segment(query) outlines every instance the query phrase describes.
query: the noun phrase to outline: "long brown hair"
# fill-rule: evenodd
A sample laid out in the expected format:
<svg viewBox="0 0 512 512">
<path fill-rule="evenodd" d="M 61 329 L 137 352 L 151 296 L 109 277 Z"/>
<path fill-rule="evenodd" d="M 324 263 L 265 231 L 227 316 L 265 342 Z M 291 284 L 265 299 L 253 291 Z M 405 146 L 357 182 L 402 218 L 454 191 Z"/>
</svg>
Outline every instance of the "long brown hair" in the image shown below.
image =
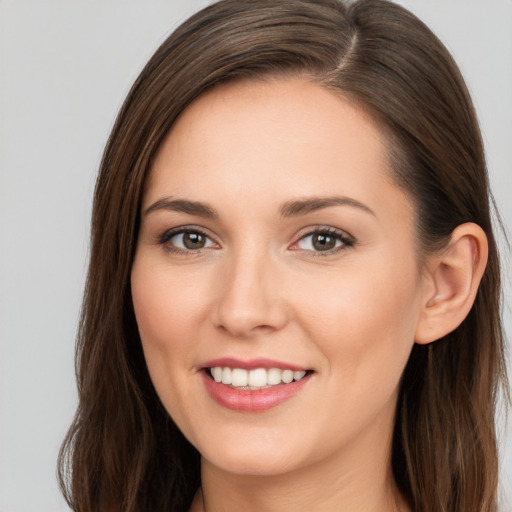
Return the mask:
<svg viewBox="0 0 512 512">
<path fill-rule="evenodd" d="M 130 273 L 136 244 L 143 187 L 155 153 L 177 117 L 200 94 L 219 83 L 240 78 L 264 78 L 270 75 L 302 76 L 356 103 L 369 112 L 386 136 L 396 183 L 408 193 L 416 205 L 418 239 L 422 254 L 443 247 L 456 225 L 472 221 L 483 227 L 489 242 L 489 261 L 473 307 L 465 321 L 452 333 L 428 346 L 415 345 L 402 378 L 392 450 L 392 464 L 395 480 L 414 512 L 490 512 L 496 510 L 498 468 L 495 428 L 495 409 L 500 383 L 506 388 L 502 327 L 500 320 L 500 286 L 499 263 L 490 214 L 490 194 L 481 137 L 472 102 L 459 71 L 447 50 L 425 25 L 405 9 L 385 0 L 364 0 L 348 3 L 336 0 L 223 0 L 198 12 L 176 30 L 154 54 L 134 84 L 120 112 L 104 152 L 94 196 L 91 255 L 77 346 L 78 411 L 62 448 L 59 461 L 60 483 L 70 506 L 78 512 L 118 511 L 131 512 L 186 511 L 200 482 L 199 454 L 182 435 L 159 401 L 146 369 L 131 300 Z"/>
</svg>

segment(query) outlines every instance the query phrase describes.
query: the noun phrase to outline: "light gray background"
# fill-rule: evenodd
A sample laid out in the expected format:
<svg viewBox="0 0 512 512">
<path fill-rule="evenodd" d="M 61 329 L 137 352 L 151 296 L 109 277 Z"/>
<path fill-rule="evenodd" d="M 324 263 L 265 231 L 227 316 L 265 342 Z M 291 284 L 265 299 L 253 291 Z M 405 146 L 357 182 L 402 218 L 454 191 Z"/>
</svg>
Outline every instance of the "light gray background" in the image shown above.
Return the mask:
<svg viewBox="0 0 512 512">
<path fill-rule="evenodd" d="M 56 486 L 55 463 L 58 447 L 73 416 L 76 399 L 73 368 L 73 344 L 87 260 L 90 201 L 101 152 L 119 106 L 141 67 L 176 24 L 208 1 L 204 0 L 92 0 L 6 0 L 0 3 L 0 512 L 44 512 L 68 510 Z M 403 0 L 403 4 L 412 9 L 443 39 L 459 63 L 474 97 L 484 133 L 492 185 L 506 225 L 512 227 L 512 0 Z M 502 434 L 502 512 L 512 512 L 512 429 L 509 423 Z M 510 256 L 505 254 L 507 311 L 505 320 L 508 333 L 512 333 L 511 313 Z"/>
</svg>

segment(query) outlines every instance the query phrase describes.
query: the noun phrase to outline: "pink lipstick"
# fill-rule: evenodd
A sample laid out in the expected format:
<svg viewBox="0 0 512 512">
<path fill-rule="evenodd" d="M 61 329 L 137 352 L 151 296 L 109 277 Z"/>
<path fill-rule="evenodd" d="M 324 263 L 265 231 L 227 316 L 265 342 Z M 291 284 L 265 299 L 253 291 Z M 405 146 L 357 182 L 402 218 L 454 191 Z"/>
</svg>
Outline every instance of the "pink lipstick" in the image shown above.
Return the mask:
<svg viewBox="0 0 512 512">
<path fill-rule="evenodd" d="M 206 389 L 213 400 L 223 407 L 240 412 L 260 412 L 275 407 L 298 394 L 310 379 L 313 372 L 300 366 L 280 361 L 265 359 L 254 359 L 247 361 L 243 361 L 231 358 L 222 358 L 205 362 L 199 369 Z"/>
</svg>

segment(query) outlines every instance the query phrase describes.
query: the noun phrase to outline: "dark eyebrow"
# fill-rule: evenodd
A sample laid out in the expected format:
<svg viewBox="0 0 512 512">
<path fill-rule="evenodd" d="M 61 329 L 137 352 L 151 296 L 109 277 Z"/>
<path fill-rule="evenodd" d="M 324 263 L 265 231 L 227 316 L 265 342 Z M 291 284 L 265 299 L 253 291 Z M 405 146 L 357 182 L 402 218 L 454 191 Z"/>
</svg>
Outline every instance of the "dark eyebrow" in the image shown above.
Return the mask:
<svg viewBox="0 0 512 512">
<path fill-rule="evenodd" d="M 368 207 L 362 203 L 354 199 L 346 197 L 314 197 L 286 202 L 280 209 L 280 215 L 283 217 L 291 217 L 303 215 L 325 208 L 335 206 L 348 206 L 358 208 L 375 216 L 375 213 Z M 155 202 L 146 209 L 144 213 L 146 215 L 154 211 L 163 210 L 175 211 L 197 216 L 214 219 L 218 218 L 218 214 L 212 207 L 205 203 L 181 199 L 176 199 L 164 198 Z"/>
<path fill-rule="evenodd" d="M 358 208 L 374 216 L 377 216 L 369 207 L 354 199 L 346 197 L 336 197 L 316 197 L 308 198 L 286 202 L 280 209 L 280 215 L 283 217 L 291 217 L 303 215 L 325 208 L 335 206 L 346 206 Z"/>
<path fill-rule="evenodd" d="M 145 215 L 155 211 L 162 210 L 175 211 L 206 218 L 218 218 L 217 212 L 210 206 L 204 203 L 200 202 L 181 199 L 162 198 L 151 205 L 144 212 Z"/>
</svg>

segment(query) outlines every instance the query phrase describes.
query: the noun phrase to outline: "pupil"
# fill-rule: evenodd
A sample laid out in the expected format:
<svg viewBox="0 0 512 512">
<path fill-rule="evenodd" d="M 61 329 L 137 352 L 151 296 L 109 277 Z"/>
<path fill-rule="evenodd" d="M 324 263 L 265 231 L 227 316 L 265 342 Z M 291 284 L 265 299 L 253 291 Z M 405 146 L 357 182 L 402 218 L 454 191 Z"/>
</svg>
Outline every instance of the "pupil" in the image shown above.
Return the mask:
<svg viewBox="0 0 512 512">
<path fill-rule="evenodd" d="M 313 245 L 316 250 L 321 251 L 326 251 L 335 248 L 335 238 L 329 235 L 323 234 L 315 234 L 313 238 Z"/>
<path fill-rule="evenodd" d="M 188 249 L 196 249 L 203 248 L 205 244 L 205 238 L 202 234 L 198 233 L 185 233 L 183 239 L 184 246 Z"/>
</svg>

